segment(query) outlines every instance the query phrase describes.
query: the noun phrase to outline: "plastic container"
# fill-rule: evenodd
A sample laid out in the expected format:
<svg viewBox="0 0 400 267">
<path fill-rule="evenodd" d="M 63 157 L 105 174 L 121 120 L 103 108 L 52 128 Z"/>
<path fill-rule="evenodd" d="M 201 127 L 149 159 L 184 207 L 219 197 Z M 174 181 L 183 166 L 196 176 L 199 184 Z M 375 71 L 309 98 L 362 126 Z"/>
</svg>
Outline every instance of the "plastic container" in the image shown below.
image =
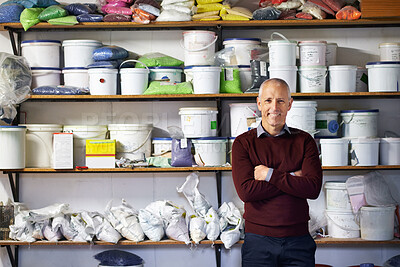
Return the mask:
<svg viewBox="0 0 400 267">
<path fill-rule="evenodd" d="M 118 71 L 117 69 L 99 68 L 88 69 L 89 79 L 89 89 L 91 95 L 117 95 L 117 79 Z"/>
<path fill-rule="evenodd" d="M 55 40 L 25 40 L 27 41 L 22 41 L 21 46 L 21 52 L 23 57 L 25 57 L 28 62 L 30 67 L 58 68 L 60 68 L 61 41 Z"/>
<path fill-rule="evenodd" d="M 286 122 L 289 127 L 297 128 L 309 132 L 315 132 L 316 115 L 317 107 L 317 101 L 293 101 L 292 107 L 287 114 Z"/>
<path fill-rule="evenodd" d="M 348 164 L 349 143 L 349 139 L 335 138 L 330 139 L 320 139 L 321 148 L 322 162 L 322 166 L 347 166 Z"/>
<path fill-rule="evenodd" d="M 0 126 L 0 142 L 1 146 L 0 153 L 0 169 L 21 169 L 25 168 L 25 164 L 26 138 L 26 126 Z"/>
<path fill-rule="evenodd" d="M 42 86 L 57 86 L 61 84 L 60 79 L 61 81 L 61 69 L 57 68 L 47 68 L 37 67 L 33 67 L 31 68 L 32 76 L 32 81 L 31 88 L 34 88 Z"/>
<path fill-rule="evenodd" d="M 350 140 L 351 147 L 350 151 L 351 159 L 351 165 L 356 166 L 375 166 L 379 164 L 379 148 L 380 138 L 357 138 Z"/>
<path fill-rule="evenodd" d="M 256 103 L 229 103 L 230 111 L 230 116 L 231 136 L 236 137 L 241 134 L 251 129 L 256 127 L 256 118 L 260 117 L 261 114 L 258 108 Z"/>
<path fill-rule="evenodd" d="M 89 80 L 88 69 L 84 68 L 64 68 L 62 71 L 64 79 L 64 85 L 71 86 L 73 86 L 87 88 L 89 87 Z"/>
<path fill-rule="evenodd" d="M 73 133 L 73 158 L 74 166 L 86 166 L 85 160 L 86 152 L 86 139 L 105 139 L 107 131 L 107 126 L 103 125 L 64 125 L 63 131 L 69 133 Z"/>
<path fill-rule="evenodd" d="M 185 81 L 188 82 L 193 82 L 193 70 L 192 72 L 193 67 L 196 67 L 194 66 L 186 66 L 184 67 Z"/>
<path fill-rule="evenodd" d="M 352 138 L 357 137 L 378 137 L 378 121 L 379 109 L 373 109 L 371 110 L 342 110 L 340 114 L 342 119 L 342 137 L 348 137 Z"/>
<path fill-rule="evenodd" d="M 393 204 L 388 206 L 365 206 L 361 207 L 360 212 L 360 218 L 361 238 L 367 240 L 379 241 L 392 240 L 394 237 L 394 226 L 395 210 L 396 208 Z"/>
<path fill-rule="evenodd" d="M 236 59 L 231 61 L 232 65 L 250 65 L 251 55 L 251 50 L 260 46 L 261 42 L 261 39 L 257 38 L 228 38 L 223 41 L 223 44 L 225 49 L 229 48 L 233 48 L 235 58 Z"/>
<path fill-rule="evenodd" d="M 336 111 L 317 111 L 316 114 L 316 131 L 317 131 L 315 135 L 319 137 L 336 137 L 338 134 L 339 127 L 338 118 L 338 112 Z"/>
<path fill-rule="evenodd" d="M 269 62 L 270 66 L 296 66 L 296 55 L 297 41 L 288 40 L 285 36 L 279 33 L 275 32 L 271 34 L 271 41 L 268 42 L 269 52 Z M 273 39 L 275 35 L 280 37 L 284 40 L 275 40 Z"/>
<path fill-rule="evenodd" d="M 400 43 L 396 42 L 398 43 L 393 42 L 395 43 L 381 43 L 379 44 L 380 56 L 380 60 L 383 61 L 400 61 Z"/>
<path fill-rule="evenodd" d="M 218 112 L 217 108 L 211 107 L 186 107 L 179 109 L 179 114 L 181 117 L 181 127 L 184 134 L 186 138 L 193 138 L 210 137 L 217 136 L 217 116 Z"/>
<path fill-rule="evenodd" d="M 335 43 L 327 43 L 326 48 L 326 66 L 336 65 L 337 59 L 337 51 L 338 45 Z"/>
<path fill-rule="evenodd" d="M 299 69 L 299 74 L 300 92 L 305 93 L 321 93 L 326 91 L 326 84 L 327 68 L 324 66 L 300 66 Z"/>
<path fill-rule="evenodd" d="M 297 44 L 299 45 L 300 65 L 303 66 L 325 66 L 326 62 L 326 52 L 327 42 L 325 41 L 301 41 Z"/>
<path fill-rule="evenodd" d="M 334 66 L 329 66 L 329 76 L 330 88 L 330 92 L 355 92 L 356 90 L 356 78 L 357 66 L 351 65 L 332 65 Z"/>
<path fill-rule="evenodd" d="M 365 68 L 361 67 L 357 67 L 356 76 L 356 92 L 367 92 L 368 90 L 368 70 Z"/>
<path fill-rule="evenodd" d="M 381 138 L 380 141 L 380 149 L 379 147 L 380 155 L 380 165 L 400 165 L 400 138 Z"/>
<path fill-rule="evenodd" d="M 120 72 L 121 95 L 140 95 L 144 93 L 148 86 L 149 78 L 149 74 L 150 72 L 148 67 L 144 63 L 137 60 L 127 60 L 121 63 L 119 72 Z M 145 66 L 145 68 L 122 68 L 123 64 L 128 62 L 138 62 Z"/>
<path fill-rule="evenodd" d="M 101 42 L 96 40 L 64 40 L 62 44 L 64 52 L 64 68 L 77 67 L 86 67 L 94 62 L 92 57 L 94 50 L 102 46 L 103 46 Z"/>
<path fill-rule="evenodd" d="M 220 76 L 221 68 L 218 66 L 196 66 L 192 68 L 193 76 L 193 88 L 194 94 L 218 94 L 220 86 Z"/>
<path fill-rule="evenodd" d="M 184 62 L 185 66 L 198 65 L 212 65 L 214 62 L 215 48 L 215 44 L 217 40 L 218 36 L 213 32 L 211 31 L 195 30 L 183 32 L 183 40 L 181 41 L 181 45 L 184 50 Z"/>
<path fill-rule="evenodd" d="M 356 221 L 355 215 L 350 211 L 336 211 L 326 210 L 325 214 L 327 219 L 327 227 L 328 233 L 331 237 L 336 238 L 360 238 L 360 230 L 359 226 Z"/>
<path fill-rule="evenodd" d="M 151 136 L 153 128 L 153 124 L 109 124 L 108 128 L 110 135 L 110 139 L 116 139 L 116 157 L 119 158 L 123 157 L 132 160 L 140 160 L 151 156 Z"/>
<path fill-rule="evenodd" d="M 152 150 L 153 152 L 152 156 L 165 156 L 166 153 L 171 152 L 172 148 L 172 138 L 153 138 L 152 140 L 153 150 Z"/>
<path fill-rule="evenodd" d="M 366 67 L 368 70 L 368 90 L 371 92 L 399 92 L 400 80 L 400 61 L 387 61 L 383 62 L 371 62 L 367 63 Z"/>
<path fill-rule="evenodd" d="M 349 196 L 346 187 L 346 183 L 344 182 L 330 181 L 325 183 L 324 187 L 326 191 L 325 197 L 326 199 L 326 209 L 330 211 L 343 211 L 350 212 L 352 211 L 352 207 L 351 205 Z"/>
<path fill-rule="evenodd" d="M 183 72 L 181 67 L 149 67 L 150 71 L 149 80 L 152 81 L 156 80 L 159 81 L 168 81 L 174 83 L 178 83 L 182 82 L 182 74 Z"/>
<path fill-rule="evenodd" d="M 241 88 L 242 92 L 244 92 L 249 88 L 250 88 L 253 82 L 252 76 L 251 75 L 252 71 L 250 65 L 239 65 L 238 68 L 239 68 L 239 72 L 241 84 Z"/>
<path fill-rule="evenodd" d="M 268 69 L 270 78 L 278 78 L 284 80 L 289 86 L 291 94 L 296 92 L 297 80 L 297 67 L 295 66 L 269 66 Z"/>
<path fill-rule="evenodd" d="M 20 124 L 20 126 L 25 126 L 27 130 L 26 133 L 26 167 L 31 168 L 52 168 L 53 152 L 53 134 L 62 132 L 64 126 L 57 124 Z"/>
<path fill-rule="evenodd" d="M 207 137 L 198 139 L 191 140 L 195 148 L 195 153 L 198 155 L 194 158 L 199 158 L 204 164 L 204 166 L 221 166 L 226 163 L 227 141 L 226 137 Z"/>
</svg>

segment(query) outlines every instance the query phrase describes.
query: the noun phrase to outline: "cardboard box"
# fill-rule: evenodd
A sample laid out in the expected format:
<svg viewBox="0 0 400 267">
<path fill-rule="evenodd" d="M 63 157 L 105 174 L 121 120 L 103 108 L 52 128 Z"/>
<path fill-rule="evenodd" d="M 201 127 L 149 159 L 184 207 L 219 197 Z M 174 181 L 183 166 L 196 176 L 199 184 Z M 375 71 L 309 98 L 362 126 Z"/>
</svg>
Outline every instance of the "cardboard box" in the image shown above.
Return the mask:
<svg viewBox="0 0 400 267">
<path fill-rule="evenodd" d="M 53 136 L 53 168 L 56 169 L 72 169 L 74 168 L 73 163 L 73 134 L 71 133 L 54 133 Z"/>
<path fill-rule="evenodd" d="M 360 16 L 363 18 L 369 18 L 390 17 L 400 17 L 400 1 L 398 0 L 382 0 L 378 1 L 374 0 L 362 0 L 360 4 L 361 10 L 362 15 Z"/>
<path fill-rule="evenodd" d="M 116 140 L 86 140 L 86 166 L 89 168 L 115 168 L 116 144 Z"/>
</svg>

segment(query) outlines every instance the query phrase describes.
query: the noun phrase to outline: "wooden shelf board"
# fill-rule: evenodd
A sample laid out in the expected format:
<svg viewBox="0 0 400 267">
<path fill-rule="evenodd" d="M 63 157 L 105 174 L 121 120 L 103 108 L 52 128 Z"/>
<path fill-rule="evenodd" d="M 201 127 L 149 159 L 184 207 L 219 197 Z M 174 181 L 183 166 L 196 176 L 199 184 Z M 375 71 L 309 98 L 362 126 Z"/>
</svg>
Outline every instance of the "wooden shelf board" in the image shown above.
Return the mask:
<svg viewBox="0 0 400 267">
<path fill-rule="evenodd" d="M 196 21 L 174 22 L 154 22 L 147 24 L 143 24 L 132 22 L 90 22 L 80 23 L 76 25 L 69 26 L 61 25 L 54 25 L 44 22 L 39 23 L 29 29 L 28 31 L 41 30 L 50 30 L 54 29 L 63 30 L 83 30 L 92 29 L 96 30 L 127 29 L 153 29 L 158 28 L 162 29 L 185 28 L 189 29 L 191 28 L 224 27 L 248 27 L 252 28 L 263 27 L 317 27 L 355 27 L 378 26 L 395 26 L 400 24 L 400 18 L 378 18 L 374 19 L 361 19 L 352 21 L 332 19 L 316 20 L 303 20 L 299 19 L 291 20 L 261 20 L 239 21 Z M 0 30 L 18 30 L 23 31 L 23 26 L 19 23 L 2 23 L 0 26 Z"/>
</svg>

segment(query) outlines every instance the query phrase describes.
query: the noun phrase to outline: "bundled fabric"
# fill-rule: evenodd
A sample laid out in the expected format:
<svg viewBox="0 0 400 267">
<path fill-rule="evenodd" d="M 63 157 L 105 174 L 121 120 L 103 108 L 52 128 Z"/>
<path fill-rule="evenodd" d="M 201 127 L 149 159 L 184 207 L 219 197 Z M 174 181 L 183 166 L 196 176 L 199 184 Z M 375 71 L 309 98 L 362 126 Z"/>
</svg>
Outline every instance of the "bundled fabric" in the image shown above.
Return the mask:
<svg viewBox="0 0 400 267">
<path fill-rule="evenodd" d="M 120 66 L 121 62 L 122 61 L 113 60 L 111 61 L 96 61 L 93 63 L 88 65 L 87 67 L 88 69 L 95 68 L 107 68 L 116 69 Z"/>
<path fill-rule="evenodd" d="M 49 7 L 48 7 L 39 14 L 38 19 L 42 21 L 48 21 L 48 20 L 57 18 L 64 17 L 68 15 L 68 11 L 63 8 L 59 5 L 54 5 Z"/>
<path fill-rule="evenodd" d="M 102 252 L 95 255 L 94 254 L 94 258 L 100 262 L 99 264 L 103 266 L 134 266 L 143 264 L 143 259 L 137 255 L 135 254 L 119 250 L 108 250 Z"/>
<path fill-rule="evenodd" d="M 116 2 L 111 2 L 106 4 L 101 7 L 101 11 L 104 13 L 108 13 L 107 10 L 108 8 L 113 7 L 122 7 L 129 8 L 129 6 L 126 2 L 118 1 L 114 1 Z"/>
<path fill-rule="evenodd" d="M 160 21 L 191 21 L 191 15 L 186 13 L 181 12 L 174 10 L 165 10 L 161 12 L 159 17 L 155 20 Z"/>
<path fill-rule="evenodd" d="M 20 16 L 20 21 L 25 31 L 26 31 L 31 27 L 35 25 L 41 21 L 37 18 L 40 14 L 44 9 L 45 8 L 27 8 L 23 10 Z"/>
<path fill-rule="evenodd" d="M 99 22 L 103 21 L 103 15 L 99 14 L 81 14 L 76 17 L 78 22 Z"/>
<path fill-rule="evenodd" d="M 143 94 L 146 95 L 150 95 L 171 94 L 193 94 L 193 90 L 192 83 L 188 82 L 175 83 L 171 82 L 153 81 L 151 81 L 149 86 Z"/>
<path fill-rule="evenodd" d="M 64 17 L 63 17 L 51 19 L 47 21 L 49 24 L 56 25 L 73 25 L 78 24 L 78 22 L 76 18 L 76 16 L 72 15 Z"/>
<path fill-rule="evenodd" d="M 119 14 L 108 14 L 104 16 L 103 21 L 106 22 L 130 22 L 131 20 L 131 16 Z"/>
<path fill-rule="evenodd" d="M 42 86 L 32 89 L 32 93 L 38 95 L 76 95 L 89 94 L 89 90 L 87 88 L 83 88 L 71 86 L 60 85 L 58 86 Z"/>
<path fill-rule="evenodd" d="M 54 5 L 58 5 L 60 4 L 56 1 L 52 0 L 10 0 L 3 3 L 4 4 L 15 3 L 23 5 L 26 8 L 45 8 Z"/>
<path fill-rule="evenodd" d="M 334 16 L 335 16 L 335 12 L 321 0 L 309 0 L 309 2 L 314 4 L 320 8 L 320 9 L 328 14 L 330 14 Z"/>
<path fill-rule="evenodd" d="M 65 8 L 68 12 L 70 15 L 74 15 L 77 16 L 83 14 L 87 14 L 94 13 L 93 9 L 91 8 L 87 5 L 82 4 L 78 3 L 72 3 L 74 4 L 70 4 L 66 6 L 65 7 Z"/>
<path fill-rule="evenodd" d="M 164 54 L 155 52 L 156 53 L 149 53 L 142 55 L 144 56 L 139 57 L 138 61 L 142 62 L 148 67 L 177 67 L 182 66 L 184 62 L 178 59 L 169 56 Z M 145 66 L 138 62 L 136 65 L 137 68 L 145 68 Z"/>
<path fill-rule="evenodd" d="M 8 4 L 4 4 L 0 5 L 0 23 L 5 23 L 20 22 L 20 16 L 22 12 L 25 8 L 23 5 L 15 3 L 10 3 Z"/>
<path fill-rule="evenodd" d="M 274 20 L 278 19 L 281 13 L 281 11 L 273 7 L 268 7 L 264 8 L 258 9 L 253 12 L 253 19 L 256 20 Z"/>
<path fill-rule="evenodd" d="M 346 6 L 344 7 L 336 13 L 336 19 L 351 20 L 356 20 L 360 18 L 361 16 L 361 12 L 356 9 L 355 7 L 350 6 Z"/>
<path fill-rule="evenodd" d="M 313 17 L 321 20 L 326 18 L 326 13 L 319 7 L 311 2 L 306 2 L 302 7 L 302 12 L 310 14 Z"/>
<path fill-rule="evenodd" d="M 191 167 L 194 163 L 193 156 L 191 152 L 192 143 L 190 139 L 177 139 L 173 138 L 172 140 L 171 161 L 171 166 L 176 167 Z"/>
<path fill-rule="evenodd" d="M 127 58 L 129 54 L 127 50 L 121 47 L 117 46 L 105 46 L 98 48 L 93 51 L 93 60 L 98 61 L 106 61 L 123 59 Z"/>
<path fill-rule="evenodd" d="M 156 19 L 156 16 L 153 15 L 139 8 L 132 8 L 133 15 L 132 15 L 134 22 L 145 24 L 147 24 Z"/>
<path fill-rule="evenodd" d="M 116 7 L 110 6 L 112 7 L 107 7 L 103 9 L 105 13 L 110 14 L 117 14 L 128 15 L 132 15 L 132 10 L 130 8 L 126 7 Z"/>
</svg>

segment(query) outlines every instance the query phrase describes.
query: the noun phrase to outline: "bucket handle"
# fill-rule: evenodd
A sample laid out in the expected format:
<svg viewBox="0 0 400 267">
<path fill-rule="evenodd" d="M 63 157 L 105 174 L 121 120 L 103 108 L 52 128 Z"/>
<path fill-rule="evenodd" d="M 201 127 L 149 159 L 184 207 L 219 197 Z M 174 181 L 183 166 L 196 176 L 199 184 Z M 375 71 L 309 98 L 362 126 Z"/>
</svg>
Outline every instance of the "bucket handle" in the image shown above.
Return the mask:
<svg viewBox="0 0 400 267">
<path fill-rule="evenodd" d="M 341 127 L 343 124 L 349 124 L 353 119 L 355 114 L 353 113 L 351 116 L 349 121 L 347 123 L 343 117 L 343 119 L 341 123 L 340 124 Z"/>
<path fill-rule="evenodd" d="M 201 48 L 197 49 L 189 49 L 184 46 L 183 39 L 181 39 L 180 44 L 183 49 L 189 52 L 198 52 L 204 50 L 208 48 L 212 45 L 217 41 L 218 37 L 219 36 L 215 35 L 214 40 L 209 44 Z"/>
<path fill-rule="evenodd" d="M 286 41 L 286 42 L 290 43 L 290 40 L 289 40 L 282 34 L 278 32 L 273 32 L 271 35 L 270 39 L 273 40 L 274 40 L 273 36 L 276 35 L 280 37 Z"/>
<path fill-rule="evenodd" d="M 326 215 L 335 225 L 344 230 L 351 231 L 357 231 L 361 229 L 359 227 L 356 229 L 344 227 L 338 224 L 331 218 L 327 212 L 325 212 Z M 357 222 L 357 218 L 356 216 L 356 220 Z"/>
<path fill-rule="evenodd" d="M 301 77 L 307 79 L 305 80 L 314 81 L 318 81 L 318 79 L 316 78 L 310 78 L 305 76 L 300 72 L 302 71 L 298 71 L 298 72 Z M 325 71 L 325 73 L 323 77 L 325 79 L 328 74 L 328 71 Z"/>
<path fill-rule="evenodd" d="M 126 60 L 121 63 L 119 67 L 119 71 L 121 69 L 122 65 L 128 62 L 137 62 L 142 64 L 146 68 L 149 73 L 150 71 L 147 65 L 142 62 L 138 60 L 130 59 L 131 60 Z"/>
<path fill-rule="evenodd" d="M 150 137 L 152 132 L 152 130 L 150 130 L 147 135 L 145 139 L 142 144 L 138 147 L 130 151 L 122 151 L 125 153 L 132 153 L 137 151 L 145 145 L 147 141 Z"/>
<path fill-rule="evenodd" d="M 49 157 L 51 162 L 52 162 L 52 152 L 48 146 L 38 134 L 32 132 L 28 133 L 40 140 L 41 143 L 45 146 L 46 150 L 47 153 Z"/>
</svg>

